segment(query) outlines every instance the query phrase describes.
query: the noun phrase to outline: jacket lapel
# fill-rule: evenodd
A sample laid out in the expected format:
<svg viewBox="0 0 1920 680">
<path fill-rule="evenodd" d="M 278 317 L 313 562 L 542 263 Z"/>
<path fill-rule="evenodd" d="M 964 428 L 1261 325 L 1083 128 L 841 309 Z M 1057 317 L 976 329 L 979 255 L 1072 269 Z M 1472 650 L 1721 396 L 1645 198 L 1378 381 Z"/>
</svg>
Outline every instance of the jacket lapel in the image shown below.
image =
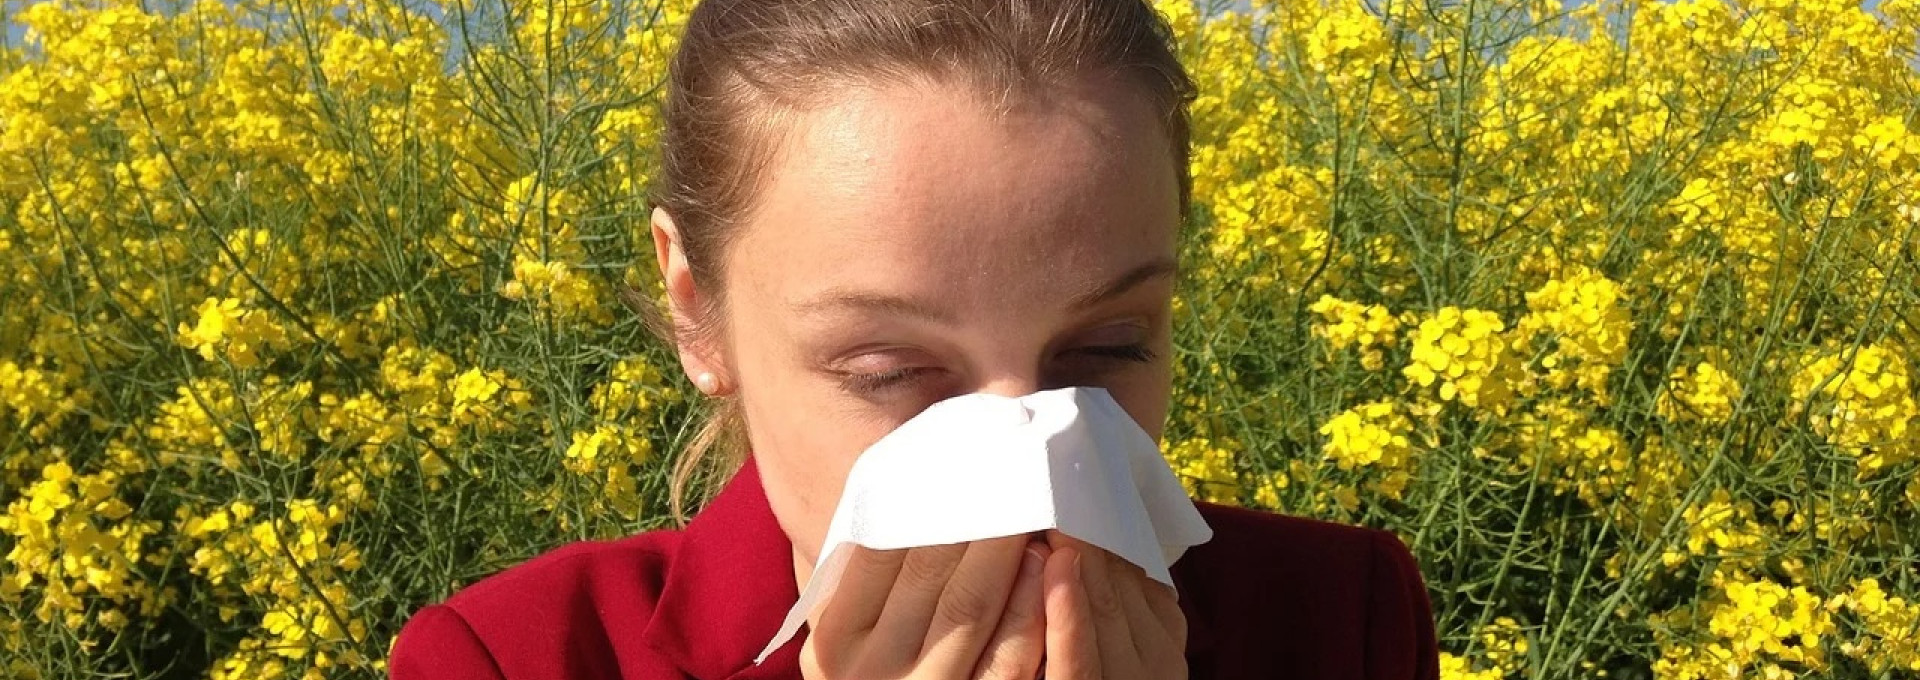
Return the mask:
<svg viewBox="0 0 1920 680">
<path fill-rule="evenodd" d="M 722 490 L 685 528 L 681 545 L 667 573 L 658 603 L 643 635 L 647 643 L 693 677 L 701 679 L 798 677 L 798 653 L 805 631 L 756 668 L 751 661 L 778 630 L 784 616 L 798 598 L 792 568 L 791 544 L 769 506 L 754 459 L 750 456 Z"/>
</svg>

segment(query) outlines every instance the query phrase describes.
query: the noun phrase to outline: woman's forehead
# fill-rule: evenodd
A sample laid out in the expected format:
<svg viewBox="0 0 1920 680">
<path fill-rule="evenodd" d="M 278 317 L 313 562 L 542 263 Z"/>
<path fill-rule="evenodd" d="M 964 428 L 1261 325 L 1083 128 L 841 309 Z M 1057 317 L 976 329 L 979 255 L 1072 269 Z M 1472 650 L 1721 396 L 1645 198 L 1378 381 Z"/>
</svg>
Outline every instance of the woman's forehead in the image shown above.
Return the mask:
<svg viewBox="0 0 1920 680">
<path fill-rule="evenodd" d="M 803 116 L 777 158 L 753 219 L 736 243 L 734 269 L 745 275 L 843 289 L 917 284 L 973 287 L 983 280 L 1067 288 L 1084 285 L 1078 278 L 1097 278 L 1170 256 L 1178 220 L 1178 181 L 1161 128 L 1144 98 L 1124 89 L 1093 86 L 1057 93 L 1037 103 L 1000 113 L 965 92 L 927 88 L 869 90 Z"/>
</svg>

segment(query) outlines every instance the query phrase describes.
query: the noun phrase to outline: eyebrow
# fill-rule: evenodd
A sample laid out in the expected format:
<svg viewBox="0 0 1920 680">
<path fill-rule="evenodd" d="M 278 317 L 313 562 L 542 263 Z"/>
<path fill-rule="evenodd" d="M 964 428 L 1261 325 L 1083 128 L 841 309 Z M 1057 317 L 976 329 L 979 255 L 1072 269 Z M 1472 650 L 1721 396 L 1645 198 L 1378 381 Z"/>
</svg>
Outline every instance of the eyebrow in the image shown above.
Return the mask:
<svg viewBox="0 0 1920 680">
<path fill-rule="evenodd" d="M 1121 296 L 1142 284 L 1156 279 L 1175 276 L 1178 269 L 1176 261 L 1170 257 L 1148 262 L 1134 268 L 1106 285 L 1076 296 L 1070 304 L 1070 308 L 1076 310 L 1085 309 Z"/>
<path fill-rule="evenodd" d="M 873 292 L 841 289 L 832 289 L 810 300 L 794 304 L 794 308 L 804 314 L 819 314 L 839 309 L 865 310 L 938 322 L 952 322 L 952 316 L 949 312 L 929 304 L 925 301 Z M 1076 310 L 1085 309 L 1116 298 L 1149 281 L 1176 275 L 1178 270 L 1177 262 L 1170 258 L 1163 258 L 1140 265 L 1108 283 L 1077 295 L 1070 301 L 1070 308 Z"/>
</svg>

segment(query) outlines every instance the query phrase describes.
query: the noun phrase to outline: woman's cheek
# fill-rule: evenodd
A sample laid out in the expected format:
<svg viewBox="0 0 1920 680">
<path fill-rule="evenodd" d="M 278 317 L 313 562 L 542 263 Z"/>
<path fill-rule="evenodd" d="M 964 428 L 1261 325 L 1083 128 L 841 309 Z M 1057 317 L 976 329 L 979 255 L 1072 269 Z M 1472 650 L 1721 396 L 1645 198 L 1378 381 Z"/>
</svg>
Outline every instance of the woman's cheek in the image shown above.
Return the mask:
<svg viewBox="0 0 1920 680">
<path fill-rule="evenodd" d="M 899 424 L 890 417 L 880 417 L 846 403 L 847 398 L 815 393 L 786 402 L 787 406 L 768 414 L 760 426 L 755 426 L 756 443 L 762 436 L 779 448 L 767 452 L 778 458 L 783 483 L 797 502 L 793 508 L 802 516 L 796 518 L 806 540 L 825 540 L 827 528 L 853 465 L 863 451 Z"/>
<path fill-rule="evenodd" d="M 1155 370 L 1140 371 L 1112 383 L 1108 388 L 1115 400 L 1136 422 L 1144 430 L 1157 440 L 1161 437 L 1170 403 L 1171 369 L 1157 366 Z"/>
</svg>

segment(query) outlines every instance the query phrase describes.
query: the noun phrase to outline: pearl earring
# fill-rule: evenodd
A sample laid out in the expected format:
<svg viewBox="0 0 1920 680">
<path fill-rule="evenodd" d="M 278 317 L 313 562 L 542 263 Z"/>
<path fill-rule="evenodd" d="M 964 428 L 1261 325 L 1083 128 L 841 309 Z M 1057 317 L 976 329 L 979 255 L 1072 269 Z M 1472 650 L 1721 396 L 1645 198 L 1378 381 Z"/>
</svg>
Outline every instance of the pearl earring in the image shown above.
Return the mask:
<svg viewBox="0 0 1920 680">
<path fill-rule="evenodd" d="M 696 385 L 704 394 L 713 395 L 719 390 L 719 382 L 717 377 L 711 372 L 701 372 L 695 378 Z"/>
</svg>

